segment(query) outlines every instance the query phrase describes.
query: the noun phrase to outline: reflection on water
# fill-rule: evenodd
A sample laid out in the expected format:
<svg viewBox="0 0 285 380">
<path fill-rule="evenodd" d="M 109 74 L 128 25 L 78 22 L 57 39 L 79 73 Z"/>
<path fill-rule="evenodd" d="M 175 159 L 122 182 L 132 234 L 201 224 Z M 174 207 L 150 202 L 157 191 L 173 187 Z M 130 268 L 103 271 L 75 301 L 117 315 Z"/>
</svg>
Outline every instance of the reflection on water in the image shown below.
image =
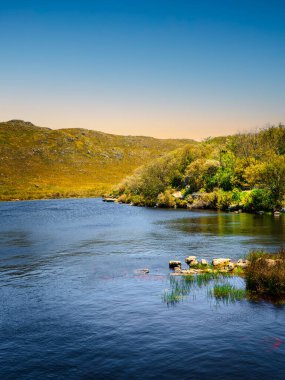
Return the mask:
<svg viewBox="0 0 285 380">
<path fill-rule="evenodd" d="M 180 219 L 171 222 L 172 227 L 180 231 L 191 233 L 216 235 L 224 237 L 227 236 L 247 236 L 258 240 L 262 238 L 268 238 L 270 244 L 274 241 L 282 243 L 284 242 L 285 219 L 282 216 L 278 218 L 271 215 L 261 215 L 237 214 L 231 213 L 227 214 L 223 213 L 215 213 L 215 214 L 203 216 L 199 218 L 188 218 Z"/>
<path fill-rule="evenodd" d="M 203 286 L 193 289 L 172 309 L 160 299 L 169 286 L 168 260 L 173 259 L 183 260 L 191 254 L 208 259 L 219 256 L 239 258 L 253 248 L 264 247 L 273 250 L 284 244 L 285 217 L 276 218 L 266 215 L 227 214 L 204 211 L 165 210 L 138 208 L 116 204 L 108 204 L 95 199 L 80 199 L 6 203 L 0 203 L 0 372 L 1 378 L 110 379 L 140 378 L 153 379 L 160 377 L 167 379 L 187 378 L 204 379 L 215 377 L 216 379 L 265 378 L 271 376 L 283 380 L 285 371 L 284 356 L 285 311 L 283 307 L 277 307 L 265 302 L 244 301 L 226 304 L 218 303 L 210 297 Z M 149 268 L 149 275 L 138 272 L 139 268 Z"/>
</svg>

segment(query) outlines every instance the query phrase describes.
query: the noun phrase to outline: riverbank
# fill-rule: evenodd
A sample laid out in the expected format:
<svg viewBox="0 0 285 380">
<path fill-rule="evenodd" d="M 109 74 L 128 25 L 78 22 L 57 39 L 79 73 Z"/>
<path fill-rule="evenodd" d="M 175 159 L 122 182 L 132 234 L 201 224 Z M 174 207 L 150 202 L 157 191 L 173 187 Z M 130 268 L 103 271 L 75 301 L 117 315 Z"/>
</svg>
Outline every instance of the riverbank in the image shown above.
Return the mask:
<svg viewBox="0 0 285 380">
<path fill-rule="evenodd" d="M 269 198 L 265 198 L 266 195 L 263 190 L 259 189 L 243 190 L 235 189 L 232 191 L 225 191 L 221 189 L 216 189 L 211 192 L 202 191 L 194 193 L 188 193 L 184 191 L 177 191 L 173 189 L 160 194 L 156 197 L 150 197 L 129 193 L 125 193 L 121 194 L 116 191 L 114 191 L 109 195 L 121 203 L 125 203 L 137 206 L 142 206 L 160 208 L 181 208 L 193 210 L 202 210 L 229 211 L 237 213 L 245 212 L 258 213 L 262 214 L 266 212 L 285 212 L 285 207 L 284 202 L 277 205 Z"/>
</svg>

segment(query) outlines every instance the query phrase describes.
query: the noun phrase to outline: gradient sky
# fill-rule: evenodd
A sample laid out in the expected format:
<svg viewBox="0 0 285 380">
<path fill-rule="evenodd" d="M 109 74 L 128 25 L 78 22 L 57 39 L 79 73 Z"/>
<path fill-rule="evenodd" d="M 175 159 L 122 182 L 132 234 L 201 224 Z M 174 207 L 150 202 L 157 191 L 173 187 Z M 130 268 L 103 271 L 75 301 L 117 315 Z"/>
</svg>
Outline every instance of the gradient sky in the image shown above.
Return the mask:
<svg viewBox="0 0 285 380">
<path fill-rule="evenodd" d="M 208 0 L 143 0 L 48 0 L 0 0 L 0 120 L 23 119 L 38 125 L 54 128 L 81 127 L 119 134 L 144 135 L 159 137 L 180 137 L 200 139 L 209 136 L 223 135 L 285 121 L 285 2 L 272 0 Z"/>
</svg>

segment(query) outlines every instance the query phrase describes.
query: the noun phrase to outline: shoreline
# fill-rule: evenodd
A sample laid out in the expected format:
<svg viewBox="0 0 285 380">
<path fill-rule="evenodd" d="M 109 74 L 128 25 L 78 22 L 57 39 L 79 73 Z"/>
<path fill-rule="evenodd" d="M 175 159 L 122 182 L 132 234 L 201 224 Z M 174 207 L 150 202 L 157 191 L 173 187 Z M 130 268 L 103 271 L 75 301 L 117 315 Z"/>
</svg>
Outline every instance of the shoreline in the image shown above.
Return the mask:
<svg viewBox="0 0 285 380">
<path fill-rule="evenodd" d="M 220 210 L 215 208 L 185 208 L 175 207 L 177 208 L 169 207 L 163 207 L 153 206 L 155 207 L 147 206 L 141 206 L 123 202 L 118 202 L 116 198 L 111 198 L 102 196 L 101 194 L 97 196 L 88 196 L 66 197 L 59 197 L 24 199 L 20 199 L 16 198 L 14 199 L 4 200 L 0 199 L 0 203 L 14 203 L 23 202 L 46 201 L 58 200 L 79 199 L 99 199 L 106 203 L 117 203 L 121 204 L 135 207 L 156 209 L 165 210 L 175 210 L 194 211 L 203 211 L 220 212 L 234 214 L 246 214 L 261 215 L 259 216 L 266 215 L 270 215 L 275 217 L 278 216 L 285 216 L 285 211 L 254 211 L 252 212 L 239 210 L 239 211 L 224 210 Z"/>
</svg>

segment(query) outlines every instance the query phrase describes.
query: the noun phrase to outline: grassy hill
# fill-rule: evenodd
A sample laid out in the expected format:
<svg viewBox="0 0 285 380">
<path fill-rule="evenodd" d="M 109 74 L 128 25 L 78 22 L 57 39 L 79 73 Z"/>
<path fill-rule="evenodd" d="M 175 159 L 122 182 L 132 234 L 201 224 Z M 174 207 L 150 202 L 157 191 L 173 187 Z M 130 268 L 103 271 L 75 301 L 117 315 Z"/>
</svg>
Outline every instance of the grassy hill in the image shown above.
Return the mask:
<svg viewBox="0 0 285 380">
<path fill-rule="evenodd" d="M 23 199 L 34 199 L 64 197 L 97 196 L 109 191 L 114 185 L 130 174 L 138 167 L 166 153 L 184 145 L 195 142 L 190 140 L 158 139 L 147 137 L 121 136 L 83 129 L 66 129 L 54 130 L 36 126 L 31 123 L 18 120 L 13 120 L 6 122 L 0 123 L 0 200 Z"/>
<path fill-rule="evenodd" d="M 203 208 L 230 210 L 259 211 L 269 211 L 285 209 L 285 126 L 280 124 L 276 126 L 272 126 L 259 131 L 207 139 L 202 143 L 188 145 L 168 153 L 137 169 L 132 176 L 128 176 L 113 190 L 113 194 L 122 202 L 143 206 Z"/>
</svg>

